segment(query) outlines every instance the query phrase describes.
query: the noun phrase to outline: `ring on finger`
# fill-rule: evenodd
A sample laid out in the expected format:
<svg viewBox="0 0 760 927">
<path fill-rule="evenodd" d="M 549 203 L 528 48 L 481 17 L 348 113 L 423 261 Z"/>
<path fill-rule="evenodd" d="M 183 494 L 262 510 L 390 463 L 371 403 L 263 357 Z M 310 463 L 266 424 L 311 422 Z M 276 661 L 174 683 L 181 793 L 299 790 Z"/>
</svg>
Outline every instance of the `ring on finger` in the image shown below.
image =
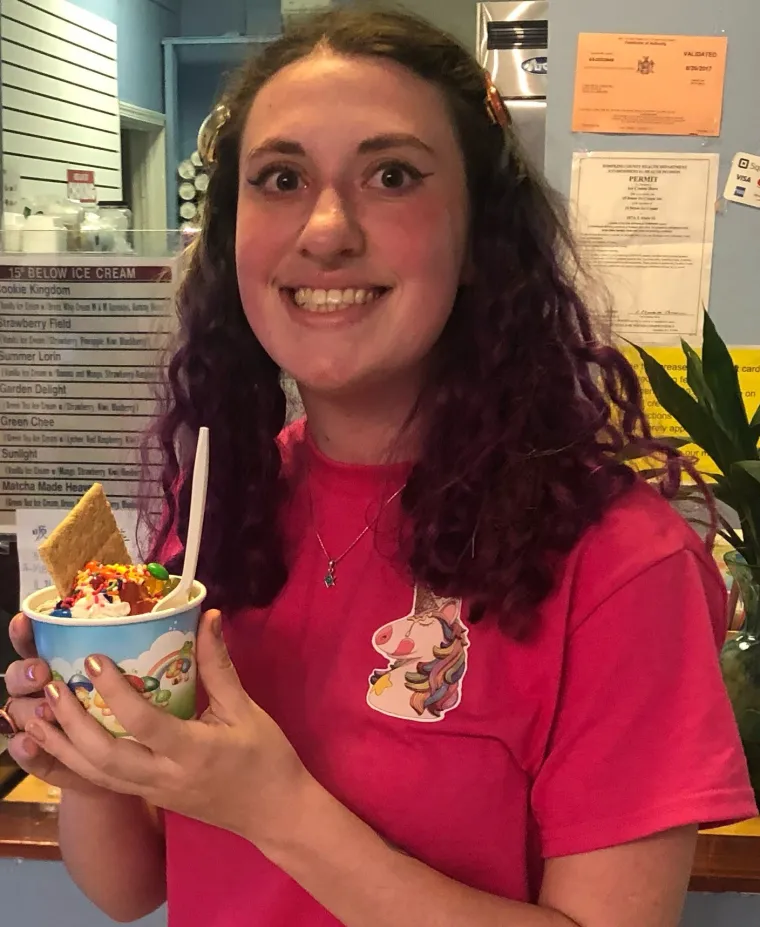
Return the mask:
<svg viewBox="0 0 760 927">
<path fill-rule="evenodd" d="M 13 698 L 8 698 L 2 708 L 0 708 L 0 736 L 12 737 L 19 733 L 19 729 L 11 716 L 9 711 Z"/>
</svg>

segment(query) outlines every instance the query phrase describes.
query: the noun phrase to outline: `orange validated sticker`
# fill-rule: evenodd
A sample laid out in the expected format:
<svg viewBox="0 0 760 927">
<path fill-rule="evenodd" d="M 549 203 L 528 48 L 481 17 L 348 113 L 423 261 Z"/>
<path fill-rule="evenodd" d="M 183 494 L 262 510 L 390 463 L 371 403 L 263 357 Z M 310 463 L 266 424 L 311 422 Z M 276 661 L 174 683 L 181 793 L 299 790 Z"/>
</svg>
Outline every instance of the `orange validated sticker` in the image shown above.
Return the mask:
<svg viewBox="0 0 760 927">
<path fill-rule="evenodd" d="M 685 36 L 584 33 L 579 34 L 572 127 L 573 132 L 628 134 L 716 136 L 720 134 L 727 53 L 727 38 L 715 36 Z"/>
</svg>

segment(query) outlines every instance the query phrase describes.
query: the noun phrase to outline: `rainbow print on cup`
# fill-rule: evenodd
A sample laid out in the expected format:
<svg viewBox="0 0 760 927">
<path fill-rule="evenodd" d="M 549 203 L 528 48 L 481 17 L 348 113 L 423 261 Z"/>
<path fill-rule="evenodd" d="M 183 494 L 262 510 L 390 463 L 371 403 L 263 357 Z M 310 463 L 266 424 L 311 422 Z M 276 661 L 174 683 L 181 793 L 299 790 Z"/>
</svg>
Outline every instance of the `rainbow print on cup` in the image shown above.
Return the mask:
<svg viewBox="0 0 760 927">
<path fill-rule="evenodd" d="M 22 604 L 22 610 L 31 620 L 38 654 L 50 667 L 54 678 L 67 684 L 86 710 L 115 736 L 129 736 L 85 674 L 84 661 L 90 654 L 102 654 L 114 661 L 131 685 L 150 703 L 181 719 L 192 719 L 196 713 L 196 681 L 197 677 L 196 636 L 206 589 L 200 582 L 194 581 L 187 605 L 163 611 L 119 617 L 82 618 L 60 617 L 49 614 L 60 595 L 52 585 L 29 595 Z"/>
</svg>

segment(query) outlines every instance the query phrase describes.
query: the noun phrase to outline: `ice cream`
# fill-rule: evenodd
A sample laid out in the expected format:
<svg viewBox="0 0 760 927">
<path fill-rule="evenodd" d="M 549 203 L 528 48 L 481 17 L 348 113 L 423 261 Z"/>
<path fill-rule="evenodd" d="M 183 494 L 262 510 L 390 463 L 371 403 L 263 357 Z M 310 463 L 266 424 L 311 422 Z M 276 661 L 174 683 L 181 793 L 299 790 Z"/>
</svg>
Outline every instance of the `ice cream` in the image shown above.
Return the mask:
<svg viewBox="0 0 760 927">
<path fill-rule="evenodd" d="M 165 567 L 160 564 L 106 564 L 90 561 L 76 575 L 71 592 L 50 606 L 48 613 L 53 617 L 66 617 L 97 620 L 145 614 L 151 611 L 156 602 L 164 596 L 176 585 L 177 579 L 171 578 Z"/>
</svg>

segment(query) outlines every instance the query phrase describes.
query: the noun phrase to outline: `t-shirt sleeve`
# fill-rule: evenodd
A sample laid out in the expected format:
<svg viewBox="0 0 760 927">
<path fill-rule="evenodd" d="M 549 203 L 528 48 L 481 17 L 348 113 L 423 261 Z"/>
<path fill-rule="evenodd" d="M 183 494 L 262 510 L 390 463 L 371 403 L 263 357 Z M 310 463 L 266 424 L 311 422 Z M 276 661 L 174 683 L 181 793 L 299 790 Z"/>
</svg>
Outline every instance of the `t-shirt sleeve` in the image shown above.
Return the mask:
<svg viewBox="0 0 760 927">
<path fill-rule="evenodd" d="M 707 567 L 691 552 L 683 549 L 647 569 L 610 596 L 579 623 L 567 642 L 557 708 L 544 758 L 534 778 L 531 800 L 545 858 L 569 855 L 617 845 L 686 824 L 711 826 L 752 817 L 757 813 L 736 725 L 717 660 L 713 619 L 721 600 Z"/>
</svg>

